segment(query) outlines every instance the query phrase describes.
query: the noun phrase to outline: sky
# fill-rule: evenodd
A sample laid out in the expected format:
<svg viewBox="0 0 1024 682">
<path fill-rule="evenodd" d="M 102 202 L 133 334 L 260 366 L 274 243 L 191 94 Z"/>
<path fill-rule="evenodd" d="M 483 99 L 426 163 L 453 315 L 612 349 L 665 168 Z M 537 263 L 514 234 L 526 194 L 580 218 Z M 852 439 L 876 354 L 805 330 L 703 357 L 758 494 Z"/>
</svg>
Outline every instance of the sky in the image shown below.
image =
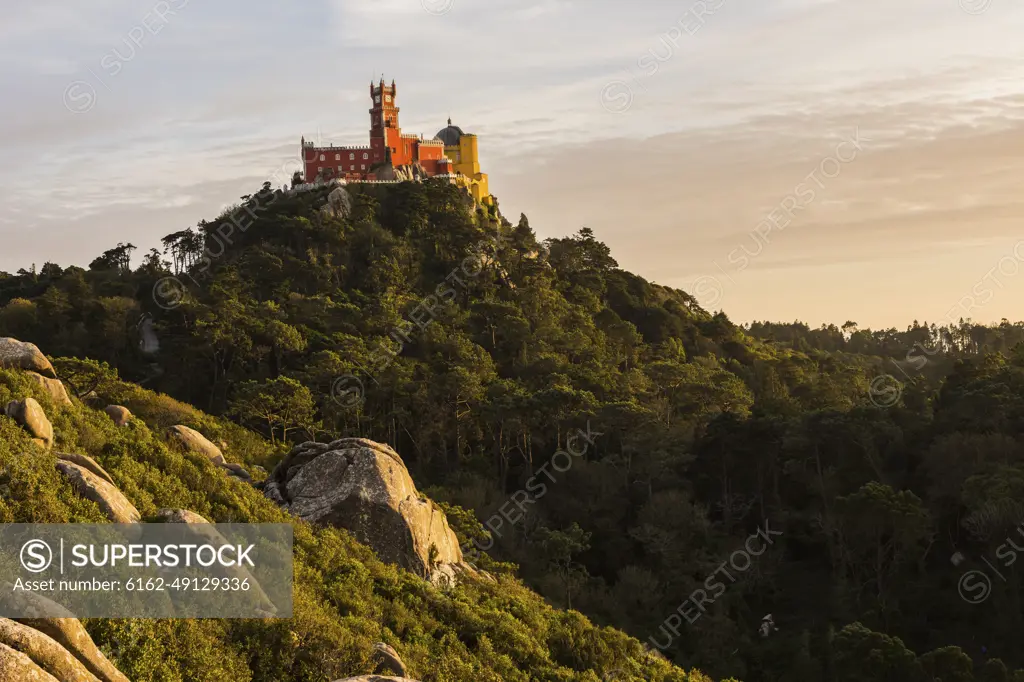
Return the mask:
<svg viewBox="0 0 1024 682">
<path fill-rule="evenodd" d="M 295 4 L 258 0 L 37 0 L 5 7 L 0 43 L 0 272 L 52 263 L 84 265 L 119 242 L 130 241 L 145 252 L 166 235 L 210 218 L 267 180 L 282 186 L 298 166 L 299 137 L 335 144 L 366 144 L 370 80 L 396 80 L 403 132 L 433 136 L 448 119 L 479 136 L 481 161 L 503 212 L 513 223 L 524 212 L 540 238 L 567 236 L 589 226 L 622 266 L 660 284 L 690 291 L 708 310 L 724 310 L 735 323 L 762 320 L 905 327 L 915 320 L 942 323 L 967 318 L 982 322 L 1024 319 L 1024 4 L 1010 0 L 615 0 L 306 0 Z"/>
</svg>

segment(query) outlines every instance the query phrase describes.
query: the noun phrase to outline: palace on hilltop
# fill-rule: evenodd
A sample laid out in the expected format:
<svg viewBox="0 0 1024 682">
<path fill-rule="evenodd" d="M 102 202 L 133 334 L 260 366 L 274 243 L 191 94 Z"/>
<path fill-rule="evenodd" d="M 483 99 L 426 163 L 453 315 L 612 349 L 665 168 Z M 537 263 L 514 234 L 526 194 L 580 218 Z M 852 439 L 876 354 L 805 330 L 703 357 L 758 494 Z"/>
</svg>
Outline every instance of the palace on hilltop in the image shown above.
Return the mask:
<svg viewBox="0 0 1024 682">
<path fill-rule="evenodd" d="M 382 78 L 379 83 L 370 85 L 371 98 L 369 146 L 319 146 L 302 138 L 301 145 L 306 183 L 324 182 L 335 179 L 351 182 L 394 181 L 398 179 L 418 179 L 426 177 L 442 177 L 466 189 L 479 205 L 493 205 L 493 200 L 489 192 L 488 176 L 480 170 L 477 135 L 465 133 L 451 121 L 431 139 L 402 133 L 399 123 L 399 109 L 396 104 L 397 90 L 394 80 L 388 87 Z"/>
</svg>

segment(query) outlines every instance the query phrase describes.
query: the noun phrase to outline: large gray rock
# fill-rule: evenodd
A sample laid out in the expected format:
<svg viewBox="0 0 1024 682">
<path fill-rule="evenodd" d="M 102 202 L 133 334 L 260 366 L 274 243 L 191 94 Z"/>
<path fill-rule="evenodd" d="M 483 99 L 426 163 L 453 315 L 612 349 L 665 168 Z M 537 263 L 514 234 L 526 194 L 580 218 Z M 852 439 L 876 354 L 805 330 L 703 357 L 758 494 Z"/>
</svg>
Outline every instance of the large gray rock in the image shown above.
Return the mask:
<svg viewBox="0 0 1024 682">
<path fill-rule="evenodd" d="M 125 407 L 117 405 L 109 405 L 103 410 L 117 426 L 121 427 L 127 425 L 134 415 Z"/>
<path fill-rule="evenodd" d="M 59 460 L 56 465 L 58 470 L 67 478 L 78 493 L 83 496 L 96 502 L 112 522 L 125 524 L 141 522 L 141 515 L 120 491 L 117 487 L 85 467 L 69 461 Z"/>
<path fill-rule="evenodd" d="M 35 372 L 30 371 L 26 373 L 26 377 L 38 385 L 40 389 L 48 395 L 56 406 L 70 406 L 73 404 L 63 383 L 59 380 L 45 377 Z"/>
<path fill-rule="evenodd" d="M 169 428 L 169 435 L 189 451 L 202 455 L 215 464 L 223 464 L 225 459 L 222 451 L 202 434 L 195 430 L 183 425 L 176 425 Z"/>
<path fill-rule="evenodd" d="M 45 634 L 57 642 L 76 658 L 101 682 L 132 682 L 116 668 L 97 647 L 79 620 L 75 618 L 39 618 L 37 619 L 16 619 L 20 622 Z M 0 677 L 0 682 L 4 679 Z"/>
<path fill-rule="evenodd" d="M 374 647 L 374 652 L 373 659 L 376 665 L 374 674 L 381 675 L 391 674 L 403 677 L 408 676 L 408 671 L 404 663 L 396 650 L 392 647 L 382 642 L 378 642 Z"/>
<path fill-rule="evenodd" d="M 97 682 L 97 678 L 72 654 L 49 636 L 23 624 L 4 618 L 0 618 L 0 643 L 26 655 L 40 668 L 62 682 Z"/>
<path fill-rule="evenodd" d="M 50 362 L 34 344 L 21 342 L 12 338 L 0 338 L 0 368 L 29 370 L 51 379 L 57 378 L 54 368 Z"/>
<path fill-rule="evenodd" d="M 458 541 L 443 512 L 418 492 L 405 465 L 397 453 L 388 446 L 365 439 L 347 438 L 327 444 L 309 442 L 298 446 L 276 467 L 264 488 L 264 494 L 298 517 L 308 521 L 347 529 L 359 540 L 372 548 L 383 561 L 400 565 L 437 583 L 453 582 L 460 571 L 467 570 Z"/>
<path fill-rule="evenodd" d="M 11 401 L 6 407 L 5 412 L 7 416 L 13 419 L 28 432 L 37 443 L 46 448 L 52 447 L 54 432 L 52 426 L 40 404 L 33 398 L 29 397 L 22 401 Z"/>
</svg>

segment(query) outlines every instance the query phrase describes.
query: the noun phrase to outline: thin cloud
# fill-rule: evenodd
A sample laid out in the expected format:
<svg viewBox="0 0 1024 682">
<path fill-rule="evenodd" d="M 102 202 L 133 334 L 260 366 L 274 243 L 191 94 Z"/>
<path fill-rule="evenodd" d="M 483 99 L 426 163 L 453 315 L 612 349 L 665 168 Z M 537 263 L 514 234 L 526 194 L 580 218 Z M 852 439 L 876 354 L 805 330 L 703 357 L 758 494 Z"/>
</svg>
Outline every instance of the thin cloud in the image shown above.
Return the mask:
<svg viewBox="0 0 1024 682">
<path fill-rule="evenodd" d="M 10 7 L 0 28 L 0 86 L 20 105 L 0 118 L 0 155 L 32 161 L 0 168 L 5 203 L 0 219 L 0 269 L 11 271 L 47 259 L 82 265 L 118 241 L 154 246 L 162 235 L 209 216 L 267 178 L 293 154 L 301 135 L 339 142 L 360 142 L 367 136 L 367 84 L 382 73 L 398 82 L 404 129 L 431 136 L 451 114 L 458 124 L 481 135 L 481 156 L 506 215 L 526 212 L 542 237 L 571 233 L 586 223 L 611 245 L 623 266 L 682 286 L 727 254 L 838 139 L 860 127 L 873 146 L 737 279 L 723 301 L 735 316 L 790 318 L 823 314 L 816 298 L 856 307 L 844 281 L 818 277 L 821 267 L 869 273 L 901 264 L 894 278 L 924 284 L 925 298 L 885 300 L 885 316 L 922 317 L 914 309 L 946 294 L 934 268 L 959 247 L 976 254 L 979 266 L 1010 232 L 1022 178 L 1021 120 L 1024 116 L 1024 5 L 995 1 L 984 14 L 968 15 L 956 3 L 800 0 L 727 0 L 691 34 L 692 8 L 684 2 L 587 0 L 454 0 L 443 13 L 429 13 L 421 0 L 330 0 L 295 6 L 266 2 L 189 3 L 172 24 L 148 39 L 116 78 L 96 67 L 153 6 L 154 2 L 39 0 Z M 74 115 L 61 99 L 70 81 L 99 77 L 94 109 Z M 628 107 L 613 112 L 601 94 L 610 83 L 628 88 Z M 56 238 L 25 240 L 25 228 Z"/>
</svg>

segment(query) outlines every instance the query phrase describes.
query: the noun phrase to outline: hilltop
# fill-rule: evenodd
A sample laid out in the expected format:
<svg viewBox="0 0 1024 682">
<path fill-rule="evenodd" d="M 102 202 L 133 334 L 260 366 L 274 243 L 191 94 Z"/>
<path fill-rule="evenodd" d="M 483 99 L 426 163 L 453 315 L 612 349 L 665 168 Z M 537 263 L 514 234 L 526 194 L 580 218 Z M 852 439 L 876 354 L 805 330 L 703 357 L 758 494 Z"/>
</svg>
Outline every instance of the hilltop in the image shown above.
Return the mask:
<svg viewBox="0 0 1024 682">
<path fill-rule="evenodd" d="M 701 308 L 693 297 L 621 270 L 607 247 L 590 230 L 539 242 L 525 215 L 515 224 L 474 206 L 457 186 L 431 181 L 278 192 L 265 186 L 220 217 L 174 234 L 134 266 L 130 244 L 102 253 L 87 269 L 53 265 L 0 278 L 0 334 L 36 343 L 53 357 L 65 383 L 88 390 L 100 361 L 119 373 L 116 386 L 214 416 L 195 417 L 210 438 L 226 438 L 239 464 L 271 470 L 297 442 L 362 436 L 399 452 L 420 490 L 437 502 L 474 562 L 501 582 L 466 584 L 457 610 L 417 576 L 380 564 L 369 550 L 339 532 L 335 541 L 400 584 L 374 588 L 376 614 L 401 608 L 407 628 L 392 638 L 375 616 L 356 626 L 359 651 L 389 637 L 404 655 L 415 642 L 413 669 L 425 679 L 478 679 L 487 670 L 503 679 L 597 679 L 621 667 L 637 679 L 685 679 L 682 669 L 700 668 L 716 679 L 771 680 L 1012 679 L 1008 669 L 1024 666 L 1016 641 L 1019 579 L 1011 569 L 984 597 L 960 577 L 989 559 L 1018 522 L 1019 480 L 1024 480 L 1023 325 L 943 327 L 916 324 L 902 331 L 757 323 L 744 328 Z M 510 625 L 531 643 L 492 655 L 506 640 L 465 635 L 455 612 L 482 626 L 464 603 Z M 238 508 L 212 508 L 193 496 L 159 502 L 210 514 L 282 514 L 249 485 Z M 459 633 L 450 655 L 414 635 L 425 620 Z M 322 596 L 325 572 L 317 567 L 305 589 Z M 102 447 L 88 450 L 107 467 Z M 303 560 L 324 562 L 312 548 Z M 436 672 L 449 659 L 455 672 Z"/>
</svg>

